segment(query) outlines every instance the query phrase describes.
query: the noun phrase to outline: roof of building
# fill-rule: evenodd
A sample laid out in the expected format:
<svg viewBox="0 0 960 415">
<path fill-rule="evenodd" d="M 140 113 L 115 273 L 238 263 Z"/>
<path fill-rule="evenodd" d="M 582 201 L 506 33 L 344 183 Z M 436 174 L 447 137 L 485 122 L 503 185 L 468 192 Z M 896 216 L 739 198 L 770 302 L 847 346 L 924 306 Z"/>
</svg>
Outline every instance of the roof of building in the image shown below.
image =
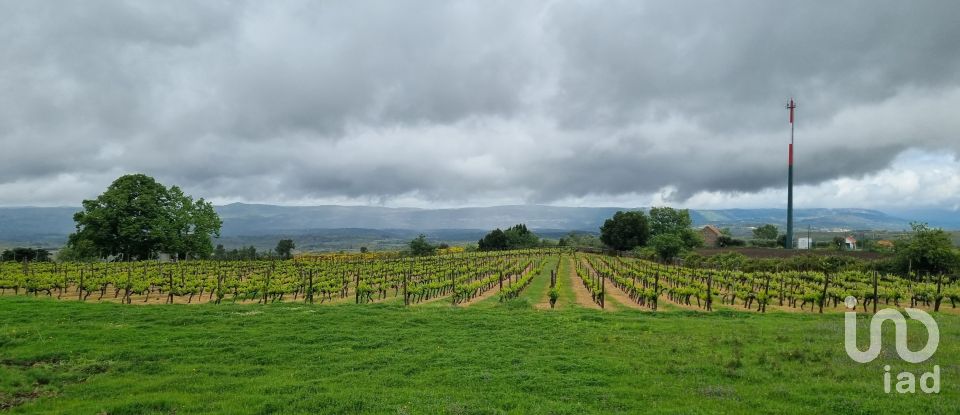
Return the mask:
<svg viewBox="0 0 960 415">
<path fill-rule="evenodd" d="M 713 233 L 718 236 L 722 235 L 722 231 L 720 229 L 713 225 L 707 225 L 703 227 L 703 231 L 708 231 Z"/>
</svg>

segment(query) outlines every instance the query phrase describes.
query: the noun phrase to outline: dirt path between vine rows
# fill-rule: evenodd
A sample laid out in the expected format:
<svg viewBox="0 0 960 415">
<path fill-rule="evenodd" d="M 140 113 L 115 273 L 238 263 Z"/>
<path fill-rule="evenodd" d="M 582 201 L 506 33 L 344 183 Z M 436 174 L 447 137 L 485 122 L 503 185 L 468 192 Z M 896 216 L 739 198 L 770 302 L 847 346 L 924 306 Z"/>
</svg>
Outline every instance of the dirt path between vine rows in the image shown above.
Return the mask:
<svg viewBox="0 0 960 415">
<path fill-rule="evenodd" d="M 542 296 L 540 300 L 534 304 L 534 308 L 540 310 L 551 309 L 549 299 L 549 286 L 547 290 Z"/>
<path fill-rule="evenodd" d="M 74 301 L 94 303 L 123 303 L 124 289 L 115 295 L 115 288 L 111 285 L 106 291 L 104 296 L 100 300 L 100 290 L 94 290 L 85 301 L 78 298 L 79 293 L 74 285 L 70 287 L 61 295 L 60 301 Z M 151 292 L 148 299 L 147 294 L 131 294 L 131 305 L 158 305 L 167 304 L 168 298 L 168 293 Z M 210 298 L 210 291 L 204 291 L 202 295 L 197 294 L 191 299 L 189 295 L 174 296 L 174 304 L 212 304 L 216 302 L 216 297 Z M 223 304 L 257 304 L 262 297 L 233 301 L 231 292 L 227 292 L 222 300 Z M 332 300 L 325 299 L 322 304 L 340 304 L 354 301 L 353 290 L 351 289 L 346 297 L 341 298 L 338 294 L 334 295 Z M 292 293 L 287 293 L 279 303 L 305 303 L 303 293 L 299 294 L 295 300 Z M 40 293 L 37 297 L 58 299 L 58 291 L 54 289 L 50 297 L 45 293 Z M 6 289 L 0 296 L 14 296 L 14 290 Z M 321 294 L 317 292 L 315 296 L 315 304 L 321 304 Z M 22 290 L 17 296 L 25 296 Z"/>
<path fill-rule="evenodd" d="M 439 302 L 441 300 L 446 300 L 447 304 L 452 302 L 452 294 L 447 295 L 443 295 L 437 296 L 432 298 L 415 303 L 410 304 L 414 306 L 425 305 Z M 458 303 L 457 305 L 466 305 L 474 300 L 478 299 L 491 292 L 498 290 L 498 285 L 495 285 L 486 291 L 482 293 L 473 299 L 469 300 L 465 302 Z M 402 299 L 402 294 L 400 295 L 401 299 Z"/>
<path fill-rule="evenodd" d="M 638 304 L 634 301 L 622 290 L 610 281 L 605 281 L 605 294 L 608 298 L 612 298 L 617 304 L 628 308 L 640 310 L 651 310 L 647 306 Z M 589 263 L 584 263 L 592 274 L 597 275 L 595 271 Z"/>
<path fill-rule="evenodd" d="M 413 296 L 411 296 L 410 305 L 413 306 L 427 305 L 428 304 L 436 303 L 442 300 L 446 300 L 447 303 L 452 302 L 451 297 L 452 293 L 447 295 L 440 295 L 418 302 L 413 302 Z M 403 298 L 402 292 L 397 298 L 402 302 Z"/>
<path fill-rule="evenodd" d="M 547 281 L 544 281 L 543 291 L 536 303 L 532 304 L 535 309 L 542 310 L 551 309 L 550 304 L 550 292 L 551 288 L 549 284 L 550 273 L 553 269 L 557 269 L 559 273 L 559 267 L 561 264 L 562 258 L 558 256 L 556 264 L 558 268 L 546 267 L 543 271 L 545 275 L 542 277 Z M 557 274 L 558 284 L 562 284 L 560 281 L 561 275 Z"/>
<path fill-rule="evenodd" d="M 485 300 L 495 295 L 500 292 L 499 284 L 495 284 L 492 288 L 477 296 L 465 302 L 456 305 L 461 306 L 468 307 L 477 303 Z M 521 274 L 521 276 L 526 274 L 532 272 L 533 266 L 531 263 Z M 505 278 L 504 285 L 508 284 L 510 280 Z M 520 277 L 517 277 L 512 280 L 515 280 Z"/>
<path fill-rule="evenodd" d="M 609 281 L 607 281 L 605 294 L 609 297 L 612 297 L 617 304 L 630 308 L 641 310 L 651 310 L 648 306 L 639 304 L 635 302 L 622 290 L 614 284 Z M 657 301 L 659 307 L 665 305 L 669 308 L 694 311 L 705 311 L 695 305 L 688 305 L 675 302 L 671 300 L 664 294 L 659 294 Z M 598 275 L 589 262 L 584 262 L 584 264 L 593 275 Z"/>
<path fill-rule="evenodd" d="M 608 281 L 605 288 L 605 295 L 613 299 L 617 304 L 628 308 L 640 310 L 651 310 L 647 306 L 638 304 L 633 300 L 623 291 L 618 287 Z"/>
<path fill-rule="evenodd" d="M 597 303 L 593 301 L 592 296 L 590 292 L 576 273 L 576 264 L 574 263 L 575 259 L 571 258 L 568 273 L 568 280 L 567 282 L 573 290 L 576 298 L 576 303 L 582 307 L 594 309 L 602 309 Z"/>
</svg>

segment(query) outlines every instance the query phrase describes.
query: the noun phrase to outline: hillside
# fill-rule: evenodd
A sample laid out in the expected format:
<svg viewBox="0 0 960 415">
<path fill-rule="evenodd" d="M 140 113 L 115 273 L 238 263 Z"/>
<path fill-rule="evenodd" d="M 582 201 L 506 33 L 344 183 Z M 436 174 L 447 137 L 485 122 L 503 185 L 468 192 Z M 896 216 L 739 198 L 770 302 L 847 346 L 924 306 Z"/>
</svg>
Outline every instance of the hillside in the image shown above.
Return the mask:
<svg viewBox="0 0 960 415">
<path fill-rule="evenodd" d="M 222 234 L 225 245 L 232 246 L 245 244 L 268 245 L 278 236 L 295 236 L 314 241 L 310 245 L 319 247 L 348 246 L 353 243 L 387 247 L 422 230 L 434 239 L 453 241 L 477 240 L 485 230 L 523 223 L 536 230 L 551 230 L 553 235 L 568 230 L 596 232 L 605 220 L 622 207 L 568 207 L 529 205 L 435 209 L 394 208 L 362 206 L 285 206 L 235 203 L 216 207 L 224 223 Z M 59 246 L 73 229 L 72 214 L 79 208 L 65 207 L 15 207 L 0 209 L 0 241 L 6 245 L 25 244 Z M 797 209 L 795 219 L 797 229 L 805 229 L 808 225 L 814 229 L 828 230 L 845 229 L 900 230 L 909 228 L 909 220 L 875 210 L 859 209 Z M 785 226 L 785 211 L 781 209 L 722 209 L 718 210 L 691 210 L 692 218 L 696 225 L 713 224 L 726 227 L 743 228 L 768 223 Z M 952 229 L 960 228 L 960 221 L 946 211 L 924 211 L 910 220 L 928 220 L 931 224 Z"/>
</svg>

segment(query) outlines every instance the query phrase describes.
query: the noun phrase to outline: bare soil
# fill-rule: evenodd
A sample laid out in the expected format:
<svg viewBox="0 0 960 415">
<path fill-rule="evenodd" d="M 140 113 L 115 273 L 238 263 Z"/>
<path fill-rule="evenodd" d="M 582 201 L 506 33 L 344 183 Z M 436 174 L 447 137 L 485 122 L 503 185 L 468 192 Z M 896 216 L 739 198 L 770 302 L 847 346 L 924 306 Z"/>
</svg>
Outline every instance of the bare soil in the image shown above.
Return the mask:
<svg viewBox="0 0 960 415">
<path fill-rule="evenodd" d="M 582 307 L 594 309 L 602 309 L 597 303 L 593 301 L 592 296 L 590 292 L 576 273 L 575 264 L 572 263 L 573 259 L 571 257 L 571 263 L 568 269 L 568 280 L 567 282 L 572 288 L 576 298 L 576 303 Z"/>
<path fill-rule="evenodd" d="M 485 300 L 495 295 L 501 291 L 498 284 L 493 287 L 489 289 L 481 294 L 467 301 L 457 304 L 460 306 L 470 306 L 477 303 Z M 526 268 L 522 273 L 521 276 L 524 275 L 532 271 L 532 265 Z M 510 280 L 506 279 L 505 280 L 504 285 Z M 514 280 L 520 276 L 515 276 Z"/>
</svg>

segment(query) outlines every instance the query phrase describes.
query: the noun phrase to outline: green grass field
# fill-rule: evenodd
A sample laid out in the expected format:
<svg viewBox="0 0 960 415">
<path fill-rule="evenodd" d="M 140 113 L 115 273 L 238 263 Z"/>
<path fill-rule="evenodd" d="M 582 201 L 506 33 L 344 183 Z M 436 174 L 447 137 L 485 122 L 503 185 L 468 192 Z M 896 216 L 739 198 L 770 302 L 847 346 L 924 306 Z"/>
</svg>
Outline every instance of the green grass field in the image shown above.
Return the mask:
<svg viewBox="0 0 960 415">
<path fill-rule="evenodd" d="M 709 413 L 957 413 L 960 400 L 960 316 L 936 314 L 941 334 L 940 348 L 930 361 L 914 365 L 900 361 L 888 340 L 879 359 L 863 365 L 852 362 L 843 349 L 843 314 L 666 311 L 654 313 L 619 307 L 617 312 L 586 309 L 572 303 L 573 294 L 565 286 L 557 309 L 538 309 L 549 283 L 539 276 L 519 299 L 500 304 L 494 296 L 469 307 L 452 307 L 444 301 L 406 308 L 398 304 L 338 305 L 271 304 L 144 306 L 52 300 L 28 297 L 0 297 L 0 407 L 12 413 L 124 414 L 247 413 L 449 413 L 453 414 Z M 883 365 L 918 374 L 940 364 L 942 389 L 939 395 L 883 393 Z M 919 325 L 910 324 L 912 349 L 917 350 L 926 339 Z"/>
</svg>

